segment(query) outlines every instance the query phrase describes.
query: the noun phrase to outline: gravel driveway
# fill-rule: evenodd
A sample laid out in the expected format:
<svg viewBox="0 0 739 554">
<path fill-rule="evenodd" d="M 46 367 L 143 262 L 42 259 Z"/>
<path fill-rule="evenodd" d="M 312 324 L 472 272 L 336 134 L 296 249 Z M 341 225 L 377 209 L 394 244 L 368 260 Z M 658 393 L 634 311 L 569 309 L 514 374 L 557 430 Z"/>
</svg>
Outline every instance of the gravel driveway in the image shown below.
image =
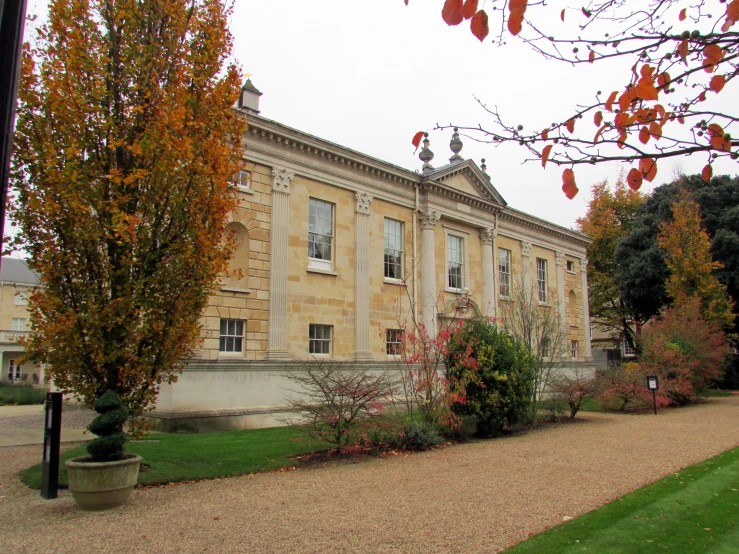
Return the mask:
<svg viewBox="0 0 739 554">
<path fill-rule="evenodd" d="M 520 436 L 466 444 L 425 453 L 326 468 L 234 478 L 134 491 L 128 506 L 107 513 L 87 513 L 77 510 L 68 492 L 63 490 L 58 501 L 45 501 L 18 483 L 16 472 L 39 460 L 39 447 L 0 448 L 0 548 L 4 552 L 390 552 L 491 552 L 500 550 L 562 521 L 565 516 L 576 516 L 665 475 L 739 445 L 739 395 L 728 398 L 711 399 L 701 405 L 644 415 L 582 414 L 576 423 L 551 427 Z"/>
</svg>

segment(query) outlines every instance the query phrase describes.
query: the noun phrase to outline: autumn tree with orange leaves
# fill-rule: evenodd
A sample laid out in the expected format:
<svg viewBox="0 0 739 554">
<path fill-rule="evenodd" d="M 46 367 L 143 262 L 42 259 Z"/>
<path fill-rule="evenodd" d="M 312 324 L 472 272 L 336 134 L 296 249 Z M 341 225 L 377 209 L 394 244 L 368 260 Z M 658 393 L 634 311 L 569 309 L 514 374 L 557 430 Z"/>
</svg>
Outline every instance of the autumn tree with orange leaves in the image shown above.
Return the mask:
<svg viewBox="0 0 739 554">
<path fill-rule="evenodd" d="M 497 29 L 493 43 L 502 44 L 509 35 L 516 36 L 546 59 L 573 64 L 592 64 L 616 58 L 631 59 L 631 72 L 624 76 L 623 90 L 601 91 L 560 121 L 540 126 L 540 131 L 527 132 L 521 125 L 510 125 L 497 110 L 483 106 L 492 118 L 492 127 L 453 125 L 484 142 L 500 143 L 515 142 L 526 148 L 535 159 L 565 167 L 562 177 L 564 193 L 571 199 L 578 193 L 573 166 L 614 161 L 628 163 L 627 184 L 637 191 L 645 180 L 652 182 L 657 174 L 659 159 L 696 154 L 706 157 L 702 177 L 708 182 L 713 174 L 712 162 L 720 158 L 739 159 L 739 142 L 729 133 L 739 120 L 739 115 L 702 108 L 709 95 L 718 95 L 739 72 L 739 32 L 732 31 L 739 20 L 739 0 L 587 0 L 582 7 L 561 9 L 560 19 L 580 18 L 578 36 L 558 36 L 557 25 L 560 21 L 543 20 L 539 15 L 546 6 L 543 0 L 491 0 L 490 16 L 485 9 L 478 9 L 478 0 L 438 0 L 442 18 L 448 25 L 458 25 L 469 20 L 471 33 L 482 42 L 489 36 L 491 28 Z M 416 134 L 413 140 L 416 147 L 421 135 Z"/>
<path fill-rule="evenodd" d="M 732 311 L 734 304 L 725 287 L 712 272 L 723 267 L 723 263 L 713 260 L 710 251 L 711 243 L 707 232 L 702 228 L 701 221 L 700 206 L 686 194 L 671 205 L 673 221 L 661 223 L 658 238 L 660 247 L 666 251 L 665 261 L 671 273 L 666 283 L 667 294 L 678 308 L 695 299 L 699 299 L 702 318 L 709 322 L 715 322 L 725 329 L 730 329 L 733 325 L 735 316 Z"/>
<path fill-rule="evenodd" d="M 155 2 L 51 0 L 48 23 L 40 27 L 36 41 L 24 53 L 13 164 L 14 201 L 11 216 L 20 231 L 14 245 L 29 253 L 29 266 L 40 274 L 41 285 L 30 298 L 33 330 L 28 346 L 29 357 L 46 363 L 57 387 L 90 405 L 109 388 L 118 393 L 131 414 L 138 415 L 154 403 L 161 384 L 173 382 L 198 341 L 200 316 L 226 267 L 234 241 L 226 233 L 227 218 L 237 199 L 228 183 L 239 166 L 245 121 L 231 109 L 239 94 L 241 78 L 237 68 L 227 64 L 233 44 L 227 23 L 232 9 L 221 0 L 160 0 Z"/>
</svg>

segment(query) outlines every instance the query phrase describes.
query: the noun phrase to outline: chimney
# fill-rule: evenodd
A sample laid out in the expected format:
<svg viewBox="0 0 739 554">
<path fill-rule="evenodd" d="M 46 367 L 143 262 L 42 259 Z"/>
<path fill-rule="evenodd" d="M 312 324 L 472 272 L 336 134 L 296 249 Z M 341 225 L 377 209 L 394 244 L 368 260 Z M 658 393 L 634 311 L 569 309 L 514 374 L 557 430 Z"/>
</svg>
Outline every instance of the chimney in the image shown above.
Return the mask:
<svg viewBox="0 0 739 554">
<path fill-rule="evenodd" d="M 250 113 L 259 114 L 259 98 L 262 94 L 252 83 L 250 79 L 247 79 L 242 89 L 238 104 L 238 107 Z"/>
</svg>

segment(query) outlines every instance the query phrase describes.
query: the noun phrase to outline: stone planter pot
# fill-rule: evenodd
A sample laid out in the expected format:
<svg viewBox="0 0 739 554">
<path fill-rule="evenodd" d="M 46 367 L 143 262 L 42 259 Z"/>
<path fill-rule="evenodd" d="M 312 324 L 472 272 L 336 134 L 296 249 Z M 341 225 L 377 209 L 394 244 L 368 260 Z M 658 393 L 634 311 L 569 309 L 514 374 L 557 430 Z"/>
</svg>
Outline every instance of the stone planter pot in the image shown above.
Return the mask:
<svg viewBox="0 0 739 554">
<path fill-rule="evenodd" d="M 137 481 L 141 459 L 139 455 L 127 454 L 120 461 L 106 462 L 91 462 L 91 456 L 74 458 L 65 462 L 67 472 L 69 488 L 80 508 L 94 511 L 111 509 L 124 505 Z"/>
</svg>

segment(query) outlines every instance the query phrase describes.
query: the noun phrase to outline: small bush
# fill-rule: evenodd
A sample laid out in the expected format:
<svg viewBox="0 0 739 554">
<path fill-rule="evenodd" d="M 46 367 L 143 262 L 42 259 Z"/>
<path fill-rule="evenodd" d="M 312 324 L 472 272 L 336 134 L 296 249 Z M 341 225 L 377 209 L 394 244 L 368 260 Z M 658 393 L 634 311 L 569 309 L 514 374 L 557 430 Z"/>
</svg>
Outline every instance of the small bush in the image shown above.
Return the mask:
<svg viewBox="0 0 739 554">
<path fill-rule="evenodd" d="M 597 387 L 600 392 L 599 398 L 604 404 L 617 403 L 619 411 L 624 411 L 628 405 L 638 400 L 651 401 L 651 393 L 647 387 L 646 378 L 647 372 L 639 363 L 629 362 L 617 367 L 610 368 L 599 375 L 597 381 Z"/>
<path fill-rule="evenodd" d="M 477 424 L 475 434 L 480 437 L 488 437 L 500 435 L 505 429 L 526 419 L 532 395 L 532 382 L 534 361 L 528 350 L 512 336 L 498 330 L 495 324 L 481 318 L 467 320 L 461 331 L 454 336 L 450 345 L 450 353 L 447 360 L 449 379 L 458 400 L 452 404 L 452 411 L 460 418 L 473 417 Z"/>
<path fill-rule="evenodd" d="M 43 404 L 46 398 L 47 390 L 43 388 L 36 388 L 29 384 L 17 384 L 15 385 L 6 385 L 0 386 L 0 405 L 26 405 Z"/>
<path fill-rule="evenodd" d="M 423 451 L 440 444 L 445 441 L 440 434 L 437 427 L 432 424 L 424 422 L 408 421 L 403 426 L 403 435 L 401 438 L 401 447 L 406 450 Z"/>
<path fill-rule="evenodd" d="M 555 376 L 550 385 L 550 391 L 553 398 L 565 403 L 569 409 L 570 418 L 574 418 L 585 401 L 593 397 L 595 393 L 595 383 L 594 379 L 587 376 L 580 369 L 576 369 L 570 374 L 559 374 Z"/>
<path fill-rule="evenodd" d="M 545 416 L 545 420 L 556 422 L 561 418 L 563 414 L 567 412 L 567 406 L 566 402 L 559 398 L 548 398 L 541 401 L 538 408 Z"/>
</svg>

